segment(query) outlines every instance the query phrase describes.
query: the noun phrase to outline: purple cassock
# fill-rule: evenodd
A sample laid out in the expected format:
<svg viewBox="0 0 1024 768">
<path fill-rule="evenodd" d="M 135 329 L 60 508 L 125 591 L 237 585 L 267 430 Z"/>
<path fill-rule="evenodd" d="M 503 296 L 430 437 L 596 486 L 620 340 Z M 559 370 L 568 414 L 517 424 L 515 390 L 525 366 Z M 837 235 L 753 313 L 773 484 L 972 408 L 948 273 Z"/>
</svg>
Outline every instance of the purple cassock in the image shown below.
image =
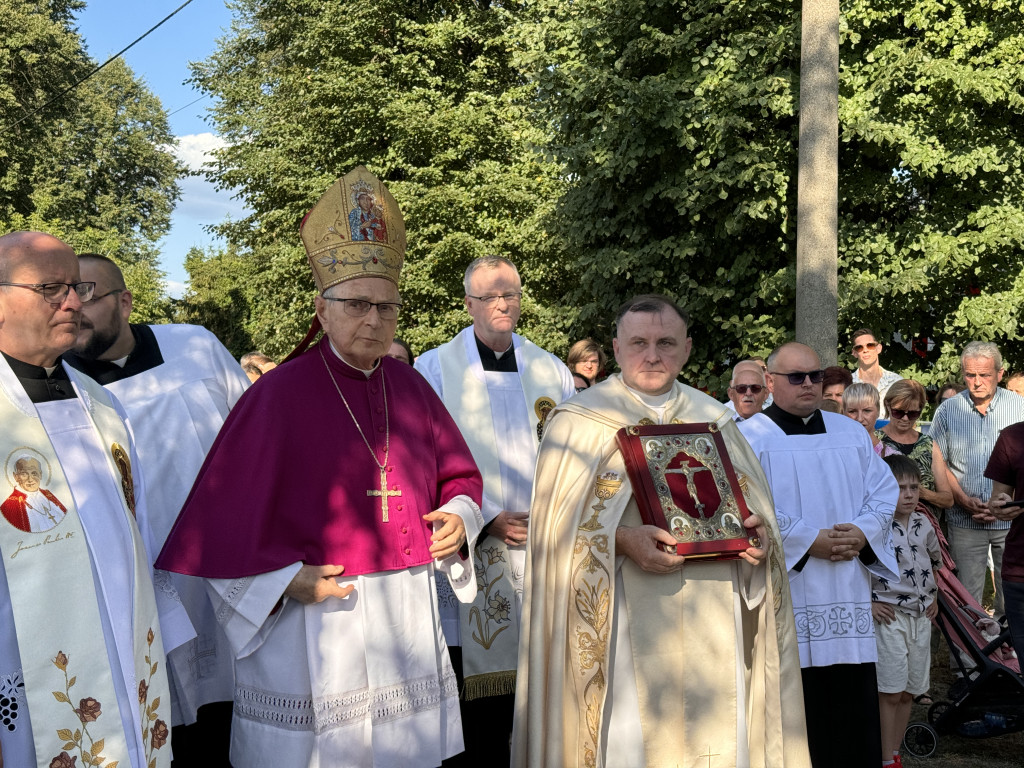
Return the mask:
<svg viewBox="0 0 1024 768">
<path fill-rule="evenodd" d="M 324 341 L 263 377 L 243 395 L 228 416 L 156 563 L 157 568 L 206 578 L 236 578 L 270 572 L 299 561 L 309 565 L 342 565 L 346 577 L 409 568 L 430 562 L 432 525 L 422 517 L 462 494 L 480 505 L 483 481 L 464 440 L 441 400 L 413 367 L 386 357 L 369 377 L 338 358 Z M 379 462 L 384 462 L 386 440 L 390 433 L 390 448 L 384 469 L 387 491 L 401 494 L 381 497 L 381 474 L 334 384 L 341 390 Z M 386 499 L 389 519 L 382 518 Z"/>
</svg>

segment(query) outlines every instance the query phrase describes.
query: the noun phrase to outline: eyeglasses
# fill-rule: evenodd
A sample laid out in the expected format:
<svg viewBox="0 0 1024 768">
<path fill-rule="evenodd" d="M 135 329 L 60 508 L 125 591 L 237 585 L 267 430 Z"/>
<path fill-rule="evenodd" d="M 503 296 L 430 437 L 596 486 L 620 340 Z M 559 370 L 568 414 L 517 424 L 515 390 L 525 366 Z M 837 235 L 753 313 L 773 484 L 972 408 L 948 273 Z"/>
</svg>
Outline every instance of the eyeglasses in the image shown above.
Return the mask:
<svg viewBox="0 0 1024 768">
<path fill-rule="evenodd" d="M 85 303 L 91 298 L 94 293 L 96 282 L 24 284 L 5 282 L 0 282 L 2 286 L 20 287 L 32 290 L 41 295 L 44 300 L 50 304 L 59 305 L 63 303 L 73 288 L 81 301 Z"/>
<path fill-rule="evenodd" d="M 493 306 L 499 299 L 503 299 L 508 305 L 516 305 L 521 302 L 522 292 L 515 293 L 508 293 L 499 295 L 483 296 L 472 296 L 467 294 L 468 298 L 479 301 L 486 306 Z"/>
<path fill-rule="evenodd" d="M 920 409 L 914 410 L 906 410 L 895 408 L 890 408 L 889 412 L 894 420 L 899 420 L 906 418 L 912 421 L 918 419 L 922 412 Z"/>
<path fill-rule="evenodd" d="M 853 353 L 857 354 L 866 349 L 869 350 L 873 350 L 879 347 L 881 345 L 877 342 L 869 342 L 864 344 L 858 344 L 853 347 Z"/>
<path fill-rule="evenodd" d="M 376 308 L 379 317 L 383 320 L 390 320 L 397 319 L 400 310 L 403 305 L 399 303 L 391 302 L 375 303 L 360 299 L 344 298 L 338 298 L 326 296 L 322 296 L 323 299 L 341 303 L 346 314 L 352 317 L 363 317 L 367 315 L 371 308 Z"/>
<path fill-rule="evenodd" d="M 778 372 L 770 372 L 772 375 L 785 376 L 790 384 L 796 386 L 802 385 L 806 377 L 809 377 L 812 384 L 818 384 L 822 382 L 824 378 L 825 371 L 821 369 L 813 371 L 784 373 Z"/>
<path fill-rule="evenodd" d="M 89 300 L 83 300 L 83 304 L 93 305 L 98 302 L 102 299 L 108 296 L 120 293 L 127 289 L 114 289 L 112 290 L 100 295 L 93 295 Z"/>
<path fill-rule="evenodd" d="M 730 387 L 739 394 L 744 395 L 749 392 L 755 395 L 759 394 L 766 388 L 762 385 L 735 385 Z"/>
</svg>

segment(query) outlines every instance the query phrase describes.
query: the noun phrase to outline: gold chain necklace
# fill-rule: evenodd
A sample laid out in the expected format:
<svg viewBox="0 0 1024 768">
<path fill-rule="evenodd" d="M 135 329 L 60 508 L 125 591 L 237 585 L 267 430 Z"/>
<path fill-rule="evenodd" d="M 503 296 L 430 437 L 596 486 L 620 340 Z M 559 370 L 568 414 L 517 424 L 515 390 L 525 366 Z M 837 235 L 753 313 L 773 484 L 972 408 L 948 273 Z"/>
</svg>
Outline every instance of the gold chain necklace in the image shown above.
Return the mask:
<svg viewBox="0 0 1024 768">
<path fill-rule="evenodd" d="M 320 343 L 319 348 L 321 357 L 330 378 L 346 409 L 364 442 L 380 472 L 380 490 L 366 490 L 367 497 L 380 497 L 382 508 L 382 522 L 389 522 L 389 497 L 400 497 L 403 493 L 399 490 L 386 490 L 386 467 L 388 460 L 390 435 L 388 405 L 386 391 L 386 380 L 381 370 L 382 392 L 384 398 L 385 418 L 385 438 L 384 463 L 378 461 L 375 451 L 370 444 L 332 373 L 323 351 L 324 342 Z"/>
</svg>

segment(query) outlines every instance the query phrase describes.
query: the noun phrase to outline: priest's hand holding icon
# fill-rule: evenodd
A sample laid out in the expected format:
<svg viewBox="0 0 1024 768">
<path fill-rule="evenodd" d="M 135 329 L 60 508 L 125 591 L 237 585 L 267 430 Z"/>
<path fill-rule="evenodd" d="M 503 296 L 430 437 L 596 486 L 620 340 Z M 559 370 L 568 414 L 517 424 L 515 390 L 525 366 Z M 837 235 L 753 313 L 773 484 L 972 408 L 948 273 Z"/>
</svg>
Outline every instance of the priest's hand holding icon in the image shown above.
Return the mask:
<svg viewBox="0 0 1024 768">
<path fill-rule="evenodd" d="M 433 542 L 429 550 L 432 557 L 437 560 L 442 560 L 457 552 L 466 541 L 465 525 L 461 517 L 456 514 L 436 510 L 422 517 L 429 522 L 441 521 L 442 525 L 436 529 L 431 538 Z"/>
<path fill-rule="evenodd" d="M 635 526 L 619 526 L 616 531 L 615 542 L 616 554 L 621 554 L 630 558 L 643 570 L 654 573 L 670 573 L 681 569 L 685 561 L 685 557 L 669 553 L 657 547 L 659 543 L 669 546 L 674 546 L 679 543 L 672 534 L 656 526 L 648 525 Z"/>
<path fill-rule="evenodd" d="M 768 544 L 767 531 L 761 518 L 757 514 L 752 514 L 742 522 L 744 527 L 749 530 L 753 529 L 761 545 L 760 547 L 749 547 L 743 552 L 739 553 L 739 557 L 752 565 L 757 566 L 764 563 L 767 555 L 767 548 Z"/>
<path fill-rule="evenodd" d="M 488 530 L 489 534 L 503 541 L 510 546 L 522 545 L 526 543 L 528 532 L 529 512 L 516 512 L 508 510 L 502 510 L 492 521 Z"/>
<path fill-rule="evenodd" d="M 354 589 L 354 585 L 340 586 L 335 579 L 344 571 L 344 567 L 339 565 L 332 565 L 314 566 L 303 564 L 298 572 L 285 590 L 286 595 L 304 604 L 311 604 L 323 602 L 329 597 L 346 598 Z"/>
</svg>

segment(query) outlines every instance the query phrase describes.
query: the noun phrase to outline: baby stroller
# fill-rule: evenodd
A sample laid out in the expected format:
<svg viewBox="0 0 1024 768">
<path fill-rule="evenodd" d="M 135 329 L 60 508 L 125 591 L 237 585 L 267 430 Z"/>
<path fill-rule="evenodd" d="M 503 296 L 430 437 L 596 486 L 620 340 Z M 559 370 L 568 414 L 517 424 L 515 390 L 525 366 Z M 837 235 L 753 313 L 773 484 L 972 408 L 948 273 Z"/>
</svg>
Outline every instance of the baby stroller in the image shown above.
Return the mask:
<svg viewBox="0 0 1024 768">
<path fill-rule="evenodd" d="M 950 690 L 950 700 L 937 700 L 928 710 L 928 722 L 912 722 L 906 729 L 903 745 L 905 751 L 919 757 L 930 757 L 937 751 L 939 734 L 956 734 L 963 737 L 985 738 L 1024 730 L 1024 680 L 1020 673 L 1020 661 L 1013 653 L 1008 626 L 996 622 L 985 612 L 953 574 L 954 564 L 947 551 L 947 542 L 933 519 L 942 549 L 944 568 L 936 572 L 938 612 L 934 622 L 941 632 L 959 669 L 961 679 Z"/>
</svg>

